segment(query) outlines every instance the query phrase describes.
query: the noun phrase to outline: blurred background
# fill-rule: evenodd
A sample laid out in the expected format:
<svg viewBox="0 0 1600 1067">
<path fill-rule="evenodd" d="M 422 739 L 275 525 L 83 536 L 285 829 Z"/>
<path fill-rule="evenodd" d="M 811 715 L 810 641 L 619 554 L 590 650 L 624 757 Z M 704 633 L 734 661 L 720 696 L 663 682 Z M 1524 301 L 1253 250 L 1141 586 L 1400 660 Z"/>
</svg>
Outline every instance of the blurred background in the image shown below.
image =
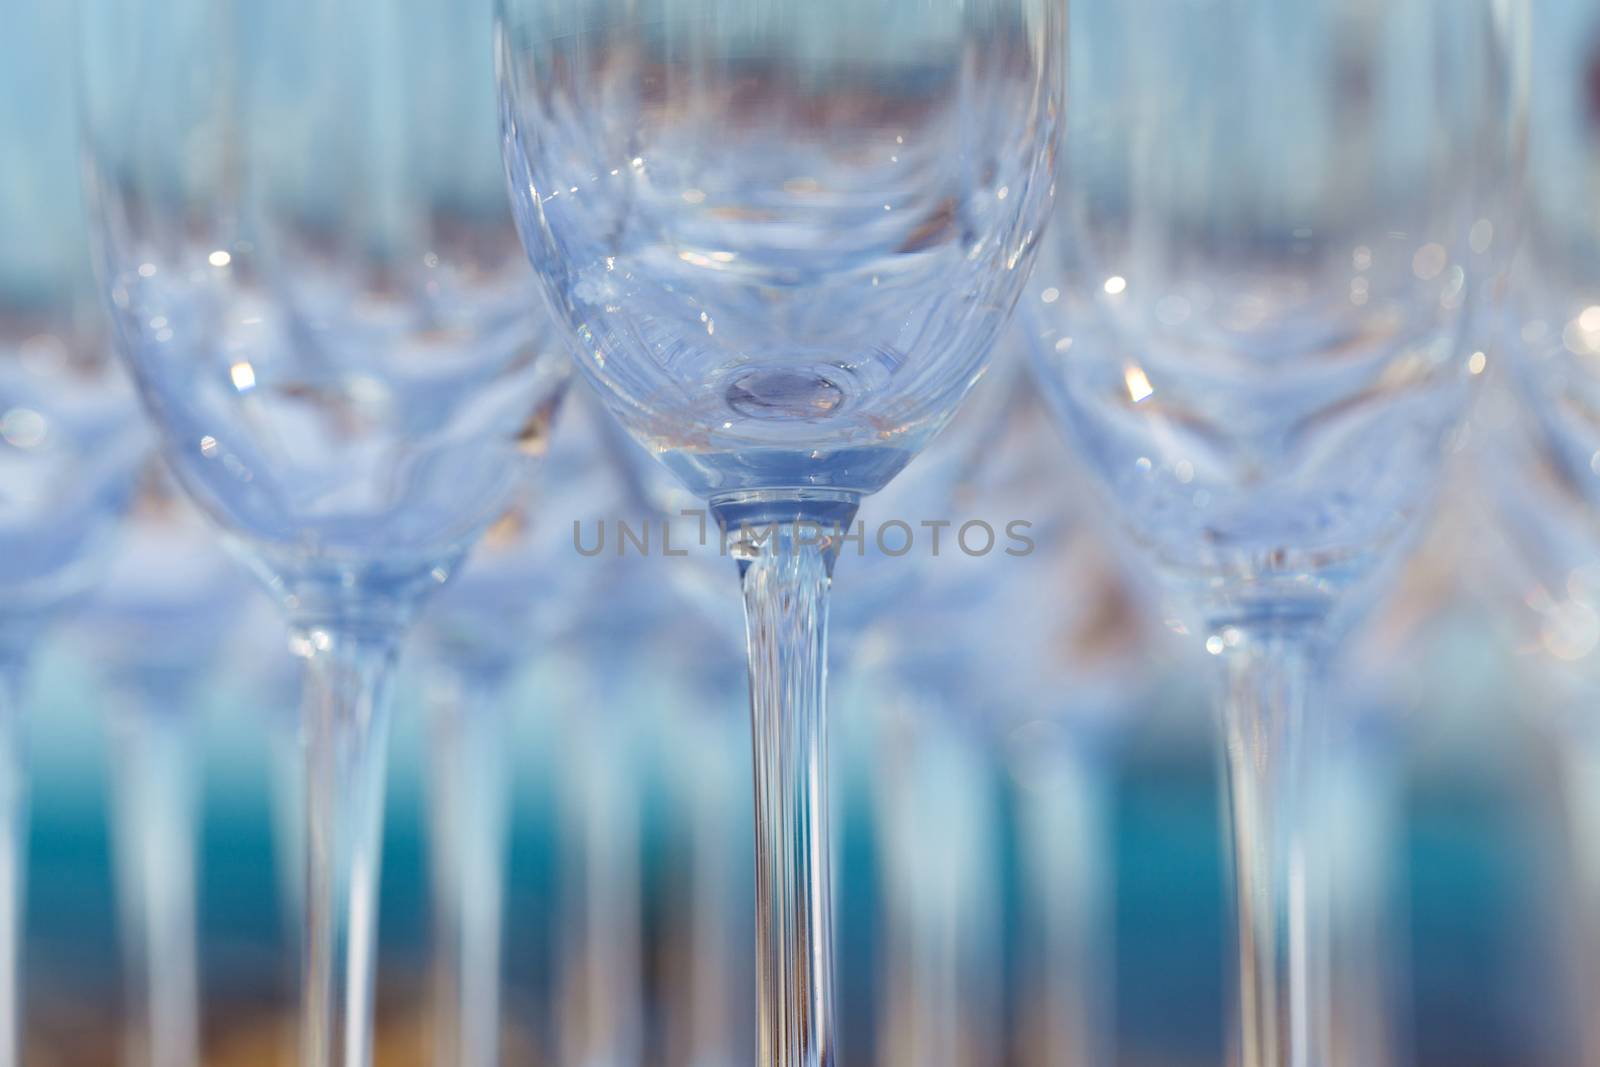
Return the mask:
<svg viewBox="0 0 1600 1067">
<path fill-rule="evenodd" d="M 1011 351 L 957 426 L 905 476 L 908 489 L 866 515 L 867 551 L 840 563 L 841 601 L 893 602 L 869 627 L 843 616 L 832 648 L 841 1058 L 847 1064 L 1194 1065 L 1223 1063 L 1227 931 L 1206 648 L 1140 588 L 1080 493 L 1038 490 L 1078 483 Z M 753 1051 L 749 737 L 732 563 L 709 549 L 682 558 L 615 542 L 618 522 L 640 530 L 680 503 L 611 441 L 585 395 L 574 392 L 560 418 L 531 521 L 503 532 L 527 571 L 503 588 L 495 536 L 444 598 L 407 648 L 387 800 L 380 917 L 380 1063 L 434 1063 L 441 1029 L 464 1025 L 452 997 L 497 998 L 502 1061 L 600 1067 L 653 1064 L 707 1067 L 749 1062 Z M 1345 663 L 1329 702 L 1344 768 L 1328 786 L 1335 839 L 1340 1047 L 1349 1062 L 1504 1066 L 1579 1063 L 1584 913 L 1573 824 L 1585 810 L 1567 707 L 1600 638 L 1600 616 L 1517 561 L 1519 544 L 1493 504 L 1483 424 L 1515 416 L 1490 379 L 1435 523 Z M 33 764 L 25 969 L 30 1064 L 111 1063 L 136 1042 L 154 985 L 196 990 L 204 1063 L 290 1063 L 296 954 L 294 663 L 266 597 L 179 536 L 140 543 L 141 523 L 185 506 L 162 493 L 135 515 L 100 591 L 48 639 L 36 665 L 26 743 Z M 1023 556 L 879 552 L 872 531 L 900 518 L 1030 522 L 1037 549 Z M 999 437 L 951 495 L 918 499 L 919 474 Z M 182 958 L 183 917 L 150 940 L 150 916 L 193 904 L 198 975 L 163 973 L 160 961 Z M 503 925 L 463 935 L 482 900 L 503 907 Z M 499 976 L 499 988 L 460 993 L 462 968 Z M 496 587 L 522 612 L 514 623 L 483 608 Z M 138 895 L 165 884 L 176 906 L 140 909 Z M 141 604 L 139 588 L 190 591 Z"/>
<path fill-rule="evenodd" d="M 1228 912 L 1209 677 L 1223 652 L 1160 599 L 1038 405 L 1019 326 L 955 424 L 862 514 L 863 536 L 839 561 L 830 677 L 840 1063 L 886 1067 L 1208 1067 L 1226 1062 Z M 539 471 L 408 639 L 397 700 L 384 823 L 379 924 L 379 1064 L 738 1067 L 753 1062 L 755 989 L 750 734 L 734 563 L 701 537 L 693 502 L 607 423 L 575 383 L 545 439 L 538 423 Z M 1547 479 L 1526 415 L 1504 384 L 1497 327 L 1468 365 L 1480 392 L 1430 524 L 1323 687 L 1334 757 L 1317 806 L 1332 853 L 1336 1051 L 1340 1067 L 1561 1067 L 1599 1063 L 1600 752 L 1590 720 L 1600 673 L 1600 573 L 1587 548 L 1593 531 Z M 26 1061 L 34 1067 L 251 1067 L 292 1062 L 301 911 L 298 665 L 277 611 L 151 459 L 80 592 L 38 643 L 22 703 L 28 778 L 24 956 Z M 6 188 L 6 251 L 83 249 L 77 188 Z M 51 145 L 58 173 L 73 173 L 73 128 L 10 105 L 0 136 Z M 0 411 L 0 465 L 49 441 L 46 417 L 20 401 Z M 29 316 L 0 321 L 18 364 L 60 362 Z M 61 290 L 94 289 L 81 267 L 23 260 L 14 275 L 59 274 Z M 86 305 L 83 351 L 110 352 L 91 294 Z M 67 235 L 19 228 L 47 215 L 75 220 Z M 1600 352 L 1600 307 L 1573 319 Z M 57 71 L 0 63 L 24 87 Z M 92 452 L 138 458 L 142 448 L 113 442 Z M 1023 304 L 1061 297 L 1037 283 Z"/>
</svg>

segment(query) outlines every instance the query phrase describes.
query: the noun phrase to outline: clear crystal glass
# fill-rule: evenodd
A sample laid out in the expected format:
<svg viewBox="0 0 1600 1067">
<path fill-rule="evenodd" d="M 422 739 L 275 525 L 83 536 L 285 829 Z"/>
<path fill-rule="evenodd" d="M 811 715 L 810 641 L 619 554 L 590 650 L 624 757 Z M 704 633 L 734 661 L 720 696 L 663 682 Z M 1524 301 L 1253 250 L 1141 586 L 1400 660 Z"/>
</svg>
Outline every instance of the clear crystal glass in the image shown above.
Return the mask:
<svg viewBox="0 0 1600 1067">
<path fill-rule="evenodd" d="M 148 441 L 139 424 L 132 390 L 114 360 L 94 281 L 80 186 L 74 119 L 78 103 L 73 76 L 72 4 L 31 4 L 8 7 L 0 40 L 0 89 L 8 103 L 0 112 L 0 283 L 0 1066 L 13 1067 L 23 1055 L 23 1020 L 19 954 L 24 935 L 23 900 L 26 881 L 26 779 L 22 723 L 28 661 L 50 622 L 90 591 L 99 576 Z"/>
<path fill-rule="evenodd" d="M 202 1058 L 197 897 L 198 823 L 196 745 L 207 698 L 224 665 L 249 582 L 218 544 L 214 533 L 184 498 L 154 454 L 143 467 L 137 492 L 105 571 L 74 634 L 101 677 L 113 748 L 110 803 L 120 942 L 124 968 L 124 1057 L 132 1067 L 199 1067 Z"/>
<path fill-rule="evenodd" d="M 360 1067 L 370 1061 L 373 939 L 388 693 L 399 640 L 422 598 L 449 578 L 470 545 L 497 518 L 546 445 L 548 424 L 565 376 L 509 219 L 496 136 L 489 4 L 227 0 L 86 0 L 82 5 L 83 122 L 102 280 L 121 346 L 178 480 L 283 602 L 308 683 L 302 723 L 307 819 L 302 1054 L 306 1067 Z"/>
<path fill-rule="evenodd" d="M 941 6 L 914 0 L 503 0 L 498 38 L 503 130 L 514 208 L 528 253 L 573 343 L 577 364 L 624 427 L 705 500 L 734 538 L 744 593 L 756 744 L 759 1062 L 790 1067 L 833 1062 L 825 699 L 829 584 L 833 563 L 861 496 L 884 487 L 951 415 L 980 372 L 1025 279 L 1048 214 L 1064 80 L 1065 5 L 1058 0 L 981 0 Z"/>
<path fill-rule="evenodd" d="M 1516 205 L 1521 241 L 1495 339 L 1506 353 L 1508 392 L 1483 428 L 1484 468 L 1493 475 L 1507 534 L 1505 557 L 1517 561 L 1507 599 L 1520 612 L 1539 659 L 1534 684 L 1545 700 L 1528 702 L 1546 711 L 1561 741 L 1555 748 L 1567 808 L 1573 891 L 1569 941 L 1581 1005 L 1576 1055 L 1585 1063 L 1600 1057 L 1600 1025 L 1591 1009 L 1600 978 L 1600 865 L 1593 842 L 1600 806 L 1600 739 L 1594 730 L 1596 609 L 1600 602 L 1600 422 L 1600 202 L 1594 190 L 1600 175 L 1600 11 L 1577 0 L 1532 0 L 1521 8 L 1528 18 L 1526 172 Z"/>
<path fill-rule="evenodd" d="M 1600 351 L 1600 205 L 1592 188 L 1600 167 L 1600 12 L 1574 0 L 1535 0 L 1531 4 L 1526 174 L 1517 213 L 1521 228 L 1521 248 L 1510 277 L 1510 298 L 1500 339 L 1515 357 L 1509 365 L 1543 437 L 1538 444 L 1555 478 L 1591 512 L 1600 511 L 1600 422 L 1600 375 L 1593 364 Z"/>
<path fill-rule="evenodd" d="M 1328 648 L 1351 620 L 1432 499 L 1449 439 L 1482 363 L 1465 343 L 1469 305 L 1505 239 L 1491 195 L 1508 168 L 1502 119 L 1512 85 L 1505 46 L 1509 5 L 1493 0 L 1316 0 L 1288 5 L 1259 0 L 1190 4 L 1159 0 L 1079 0 L 1074 4 L 1072 80 L 1051 264 L 1036 274 L 1027 306 L 1040 368 L 1062 421 L 1147 571 L 1188 603 L 1191 625 L 1217 659 L 1237 921 L 1236 1057 L 1247 1067 L 1309 1067 L 1330 1062 L 1326 857 L 1307 801 L 1323 771 L 1325 714 L 1310 701 Z"/>
</svg>

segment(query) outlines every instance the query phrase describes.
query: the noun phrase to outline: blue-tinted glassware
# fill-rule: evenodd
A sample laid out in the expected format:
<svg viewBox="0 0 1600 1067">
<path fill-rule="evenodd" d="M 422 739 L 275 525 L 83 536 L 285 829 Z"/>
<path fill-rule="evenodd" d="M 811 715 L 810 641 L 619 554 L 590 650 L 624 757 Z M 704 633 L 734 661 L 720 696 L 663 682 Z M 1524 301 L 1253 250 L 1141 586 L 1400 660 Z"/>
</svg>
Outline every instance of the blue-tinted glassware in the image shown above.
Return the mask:
<svg viewBox="0 0 1600 1067">
<path fill-rule="evenodd" d="M 1600 203 L 1594 195 L 1593 181 L 1600 172 L 1600 13 L 1572 0 L 1535 0 L 1531 5 L 1531 59 L 1528 91 L 1527 166 L 1518 212 L 1523 240 L 1510 277 L 1510 297 L 1501 340 L 1512 355 L 1513 377 L 1543 433 L 1539 443 L 1544 460 L 1564 491 L 1592 511 L 1600 508 L 1600 375 L 1595 368 L 1600 349 Z"/>
<path fill-rule="evenodd" d="M 725 528 L 781 526 L 766 542 L 739 537 L 751 666 L 758 819 L 759 1062 L 772 1065 L 830 1064 L 833 1053 L 823 702 L 828 581 L 841 540 L 827 531 L 849 524 L 861 496 L 884 487 L 951 415 L 978 375 L 1018 295 L 1047 217 L 1064 80 L 1065 4 L 1058 0 L 978 0 L 954 5 L 912 0 L 502 0 L 498 43 L 504 141 L 515 212 L 528 253 L 573 343 L 577 363 L 620 423 L 710 505 Z"/>
<path fill-rule="evenodd" d="M 1499 334 L 1516 400 L 1509 397 L 1494 435 L 1481 442 L 1500 489 L 1503 523 L 1510 533 L 1508 557 L 1520 563 L 1514 604 L 1531 614 L 1537 647 L 1543 650 L 1534 684 L 1560 733 L 1559 755 L 1569 811 L 1576 891 L 1571 940 L 1581 1004 L 1588 1006 L 1600 981 L 1595 952 L 1600 920 L 1592 901 L 1600 881 L 1592 839 L 1600 802 L 1594 729 L 1596 604 L 1600 604 L 1600 421 L 1600 204 L 1594 185 L 1600 174 L 1600 12 L 1577 0 L 1529 0 L 1526 172 L 1517 203 L 1522 245 L 1509 276 L 1509 298 Z M 1600 1024 L 1589 1011 L 1580 1021 L 1578 1055 L 1587 1060 L 1600 1053 Z"/>
<path fill-rule="evenodd" d="M 8 102 L 0 114 L 0 335 L 0 1064 L 12 1067 L 23 1053 L 19 967 L 25 870 L 26 785 L 19 737 L 27 662 L 51 620 L 93 588 L 131 489 L 134 472 L 148 447 L 130 387 L 114 359 L 95 287 L 81 195 L 74 116 L 72 4 L 8 5 L 0 46 L 0 90 Z"/>
<path fill-rule="evenodd" d="M 1307 710 L 1307 696 L 1326 648 L 1433 497 L 1446 444 L 1482 363 L 1463 342 L 1477 279 L 1495 268 L 1494 175 L 1507 173 L 1504 110 L 1512 79 L 1504 45 L 1508 5 L 1492 0 L 1316 0 L 1288 5 L 1262 1 L 1082 0 L 1074 5 L 1072 83 L 1050 266 L 1037 272 L 1025 313 L 1035 324 L 1035 352 L 1062 421 L 1147 568 L 1185 599 L 1221 671 L 1238 928 L 1238 1053 L 1246 1067 L 1328 1063 L 1330 1047 L 1323 855 L 1309 830 L 1305 801 L 1318 768 L 1320 715 Z"/>
<path fill-rule="evenodd" d="M 940 7 L 909 0 L 792 4 L 738 0 L 557 3 L 511 0 L 504 5 L 501 52 L 507 147 L 517 213 L 530 254 L 579 342 L 579 364 L 623 423 L 702 495 L 808 486 L 860 493 L 880 489 L 950 414 L 980 369 L 1019 289 L 1047 204 L 1056 110 L 1058 4 L 1018 0 Z"/>
<path fill-rule="evenodd" d="M 542 450 L 568 362 L 554 353 L 508 213 L 496 138 L 490 7 L 483 4 L 215 0 L 87 0 L 82 6 L 84 124 L 103 280 L 119 340 L 178 480 L 282 599 L 310 682 L 303 715 L 309 814 L 302 1055 L 307 1067 L 361 1067 L 371 1059 L 372 937 L 387 692 L 400 636 L 423 596 L 446 580 L 474 539 L 499 516 Z"/>
<path fill-rule="evenodd" d="M 561 694 L 525 685 L 530 662 L 571 630 L 609 571 L 610 559 L 583 559 L 573 550 L 573 521 L 610 522 L 617 513 L 621 488 L 599 439 L 597 421 L 605 417 L 580 395 L 568 397 L 558 418 L 559 429 L 536 483 L 514 501 L 480 541 L 455 581 L 432 602 L 421 628 L 429 653 L 429 745 L 426 794 L 429 812 L 430 901 L 433 923 L 433 1062 L 458 1067 L 497 1067 L 501 1062 L 501 980 L 506 856 L 513 795 L 507 749 L 521 692 L 528 691 L 536 707 L 559 709 Z M 557 973 L 585 973 L 581 963 L 562 958 Z"/>
<path fill-rule="evenodd" d="M 102 681 L 113 752 L 109 804 L 124 981 L 124 1053 L 130 1062 L 196 1067 L 201 1063 L 201 993 L 199 984 L 196 743 L 208 688 L 220 676 L 245 598 L 259 595 L 217 542 L 214 532 L 181 494 L 158 457 L 152 454 L 143 466 L 136 495 L 105 570 L 74 633 Z"/>
</svg>

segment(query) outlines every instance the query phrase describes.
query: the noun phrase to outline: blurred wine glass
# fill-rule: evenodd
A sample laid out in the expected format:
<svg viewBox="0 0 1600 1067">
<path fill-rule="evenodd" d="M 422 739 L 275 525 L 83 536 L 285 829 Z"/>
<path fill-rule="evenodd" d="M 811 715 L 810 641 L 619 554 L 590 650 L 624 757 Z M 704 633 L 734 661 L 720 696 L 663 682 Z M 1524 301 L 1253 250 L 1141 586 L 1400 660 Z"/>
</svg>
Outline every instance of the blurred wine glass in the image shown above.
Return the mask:
<svg viewBox="0 0 1600 1067">
<path fill-rule="evenodd" d="M 146 443 L 138 424 L 133 395 L 114 362 L 94 283 L 80 188 L 74 121 L 78 101 L 73 80 L 72 5 L 45 4 L 8 9 L 0 53 L 0 87 L 12 103 L 0 115 L 0 142 L 7 159 L 0 185 L 0 952 L 0 1065 L 20 1063 L 23 1043 L 19 970 L 24 882 L 26 803 L 20 729 L 28 659 L 51 619 L 83 598 L 99 572 Z"/>
<path fill-rule="evenodd" d="M 1309 803 L 1325 760 L 1326 714 L 1308 700 L 1331 646 L 1412 532 L 1439 484 L 1444 448 L 1482 363 L 1462 341 L 1477 277 L 1493 266 L 1492 174 L 1506 172 L 1502 117 L 1510 86 L 1504 3 L 1418 0 L 1276 4 L 1239 0 L 1196 6 L 1153 0 L 1082 0 L 1073 6 L 1074 50 L 1053 262 L 1036 273 L 1035 353 L 1062 421 L 1147 570 L 1182 597 L 1219 670 L 1236 910 L 1236 1054 L 1246 1067 L 1319 1064 L 1330 1061 L 1326 844 L 1313 829 Z"/>
<path fill-rule="evenodd" d="M 514 705 L 533 653 L 571 640 L 609 574 L 608 560 L 582 559 L 575 549 L 573 524 L 612 521 L 619 511 L 622 487 L 601 442 L 600 413 L 581 395 L 569 398 L 559 419 L 562 429 L 537 479 L 488 531 L 456 581 L 432 603 L 422 625 L 429 653 L 431 741 L 429 760 L 430 862 L 435 930 L 435 1062 L 466 1067 L 500 1063 L 499 982 L 510 768 L 505 757 Z M 562 727 L 563 742 L 586 729 L 590 715 L 561 708 L 570 695 L 559 690 L 533 695 L 543 712 L 578 720 Z M 610 849 L 614 843 L 604 832 L 576 834 L 573 854 L 581 870 L 587 852 Z M 564 956 L 556 964 L 558 975 L 582 973 L 582 962 Z M 572 937 L 562 943 L 587 948 L 591 938 Z M 578 745 L 563 744 L 562 768 Z"/>
<path fill-rule="evenodd" d="M 137 0 L 87 0 L 82 6 L 83 123 L 102 276 L 121 347 L 179 482 L 282 601 L 307 679 L 302 721 L 307 819 L 301 1063 L 361 1067 L 371 1060 L 372 961 L 388 694 L 399 642 L 422 598 L 447 580 L 470 545 L 498 517 L 544 447 L 566 364 L 554 355 L 508 217 L 496 145 L 488 18 L 443 0 L 400 8 L 378 2 L 178 0 L 155 9 Z"/>
<path fill-rule="evenodd" d="M 197 932 L 196 785 L 195 740 L 208 683 L 214 682 L 250 587 L 155 456 L 142 469 L 135 498 L 100 583 L 75 632 L 92 656 L 107 695 L 113 748 L 111 815 L 127 1006 L 123 1055 L 130 1067 L 197 1067 L 201 1062 L 199 951 Z"/>
<path fill-rule="evenodd" d="M 1572 825 L 1569 838 L 1575 858 L 1582 1062 L 1600 1063 L 1600 1026 L 1593 1021 L 1600 933 L 1594 900 L 1600 897 L 1600 863 L 1592 846 L 1592 825 L 1600 806 L 1597 739 L 1594 727 L 1596 605 L 1600 603 L 1600 438 L 1595 417 L 1600 381 L 1595 361 L 1600 345 L 1600 209 L 1592 187 L 1600 171 L 1600 17 L 1587 5 L 1566 0 L 1534 0 L 1529 7 L 1526 170 L 1516 204 L 1522 242 L 1509 274 L 1507 306 L 1497 323 L 1510 387 L 1483 432 L 1485 460 L 1521 585 L 1512 591 L 1534 618 L 1525 620 L 1531 647 L 1544 655 L 1537 680 L 1555 714 L 1547 717 L 1557 736 Z"/>
<path fill-rule="evenodd" d="M 968 436 L 968 452 L 945 505 L 956 518 L 941 556 L 928 558 L 900 616 L 886 618 L 878 628 L 878 665 L 888 687 L 880 705 L 884 765 L 874 775 L 893 821 L 884 854 L 894 868 L 886 908 L 904 915 L 885 955 L 901 1010 L 884 1036 L 891 1060 L 959 1064 L 988 1062 L 1007 1040 L 1019 1062 L 1067 1067 L 1104 1062 L 1113 1056 L 1111 969 L 1110 747 L 1149 686 L 1156 642 L 1102 526 L 1072 490 L 1084 477 L 1057 443 L 1055 428 L 1019 355 L 1028 339 L 1019 327 L 1007 344 L 1017 362 L 985 426 Z M 1001 884 L 984 881 L 1000 868 L 993 783 L 975 752 L 1003 771 L 1019 889 L 1016 1013 L 1009 1029 L 996 1010 Z M 1009 550 L 977 551 L 988 535 L 962 529 L 978 522 L 997 530 Z"/>
</svg>

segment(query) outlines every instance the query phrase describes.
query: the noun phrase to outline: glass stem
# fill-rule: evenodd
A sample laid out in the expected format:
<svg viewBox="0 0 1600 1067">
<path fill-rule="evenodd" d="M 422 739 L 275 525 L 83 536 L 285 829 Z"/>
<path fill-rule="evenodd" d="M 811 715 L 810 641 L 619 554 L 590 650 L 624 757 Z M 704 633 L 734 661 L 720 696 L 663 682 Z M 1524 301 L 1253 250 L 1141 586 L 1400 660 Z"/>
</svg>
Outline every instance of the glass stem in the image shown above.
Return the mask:
<svg viewBox="0 0 1600 1067">
<path fill-rule="evenodd" d="M 1326 895 L 1319 884 L 1325 862 L 1309 832 L 1312 770 L 1323 753 L 1317 728 L 1320 717 L 1308 712 L 1308 697 L 1315 666 L 1314 635 L 1265 627 L 1247 632 L 1231 629 L 1225 659 L 1227 684 L 1221 713 L 1236 912 L 1237 966 L 1237 1062 L 1243 1067 L 1327 1067 L 1330 1059 L 1329 932 L 1325 919 Z"/>
<path fill-rule="evenodd" d="M 1109 990 L 1113 983 L 1114 956 L 1107 935 L 1112 923 L 1112 845 L 1109 839 L 1109 782 L 1099 757 L 1070 744 L 1045 744 L 1029 756 L 1038 759 L 1017 798 L 1018 845 L 1023 871 L 1023 889 L 1030 929 L 1037 932 L 1024 949 L 1026 984 L 1023 1033 L 1032 1061 L 1052 1067 L 1083 1067 L 1116 1062 Z"/>
<path fill-rule="evenodd" d="M 1333 1002 L 1338 1006 L 1339 1024 L 1330 1041 L 1335 1062 L 1370 1067 L 1395 1067 L 1408 1061 L 1403 1022 L 1409 1018 L 1403 931 L 1407 929 L 1392 892 L 1395 876 L 1392 860 L 1399 847 L 1401 770 L 1393 741 L 1369 724 L 1357 724 L 1378 737 L 1357 737 L 1341 723 L 1339 735 L 1329 746 L 1328 771 L 1319 785 L 1317 807 L 1327 836 L 1329 921 L 1336 934 L 1331 951 Z"/>
<path fill-rule="evenodd" d="M 456 1067 L 494 1067 L 499 1064 L 501 937 L 508 798 L 506 781 L 505 732 L 499 686 L 494 681 L 445 672 L 450 690 L 434 704 L 429 788 L 431 877 L 434 921 L 435 1064 Z"/>
<path fill-rule="evenodd" d="M 306 799 L 305 914 L 302 970 L 301 1067 L 370 1067 L 372 1060 L 376 916 L 390 687 L 398 646 L 397 631 L 387 628 L 314 624 L 295 628 L 295 646 L 307 661 L 302 728 Z"/>
<path fill-rule="evenodd" d="M 561 1063 L 632 1067 L 641 1061 L 644 1015 L 642 874 L 640 868 L 640 816 L 637 768 L 628 750 L 628 729 L 613 719 L 592 716 L 568 727 L 561 779 L 562 849 L 560 974 Z"/>
<path fill-rule="evenodd" d="M 1600 737 L 1581 736 L 1562 748 L 1563 774 L 1567 808 L 1567 843 L 1573 867 L 1572 913 L 1575 917 L 1576 936 L 1571 939 L 1572 964 L 1576 999 L 1574 1007 L 1577 1020 L 1578 1062 L 1587 1067 L 1600 1067 L 1600 1021 L 1593 1008 L 1600 999 L 1600 891 L 1600 788 Z"/>
<path fill-rule="evenodd" d="M 751 987 L 750 960 L 744 953 L 751 921 L 749 809 L 738 802 L 749 795 L 749 759 L 743 729 L 732 729 L 715 715 L 685 723 L 675 733 L 683 747 L 676 756 L 690 818 L 689 834 L 692 871 L 687 895 L 690 978 L 682 992 L 688 1003 L 675 1013 L 687 1026 L 685 1062 L 697 1067 L 735 1067 L 749 1038 L 750 1013 L 744 998 Z"/>
<path fill-rule="evenodd" d="M 754 501 L 714 507 L 725 531 L 741 531 L 733 540 L 733 552 L 740 564 L 746 614 L 754 756 L 759 1067 L 831 1067 L 834 1057 L 830 873 L 827 778 L 826 685 L 828 595 L 839 539 L 825 531 L 849 527 L 855 501 Z"/>
<path fill-rule="evenodd" d="M 974 1067 L 992 1062 L 1005 1033 L 1000 1017 L 999 902 L 1004 896 L 999 880 L 1001 855 L 992 834 L 996 818 L 981 747 L 951 725 L 951 699 L 957 681 L 945 675 L 948 689 L 923 696 L 910 689 L 901 703 L 910 720 L 892 724 L 894 751 L 884 762 L 878 786 L 884 861 L 882 880 L 889 893 L 884 942 L 887 1017 L 897 1022 L 882 1029 L 880 1062 L 891 1067 Z"/>
<path fill-rule="evenodd" d="M 131 1009 L 128 1018 L 129 1063 L 151 1067 L 194 1067 L 200 1062 L 193 810 L 188 724 L 173 709 L 146 706 L 141 698 L 121 719 L 113 784 L 116 859 Z"/>
<path fill-rule="evenodd" d="M 0 1067 L 16 1067 L 23 1062 L 24 1030 L 21 961 L 24 932 L 24 907 L 26 883 L 27 787 L 22 730 L 22 695 L 27 669 L 25 656 L 0 647 Z"/>
</svg>

